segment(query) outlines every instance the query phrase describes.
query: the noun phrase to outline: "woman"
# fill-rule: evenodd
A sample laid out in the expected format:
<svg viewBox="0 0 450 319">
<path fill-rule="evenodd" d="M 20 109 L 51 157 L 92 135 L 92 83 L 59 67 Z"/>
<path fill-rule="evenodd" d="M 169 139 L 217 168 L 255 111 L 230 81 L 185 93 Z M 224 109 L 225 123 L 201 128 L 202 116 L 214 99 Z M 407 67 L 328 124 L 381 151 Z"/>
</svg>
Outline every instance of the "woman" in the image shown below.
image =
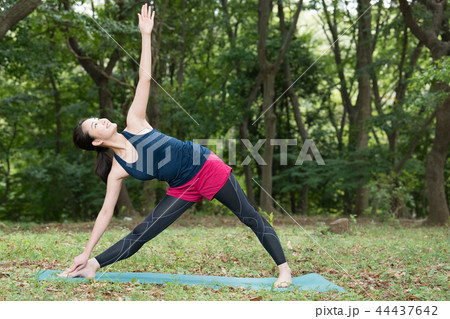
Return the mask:
<svg viewBox="0 0 450 319">
<path fill-rule="evenodd" d="M 235 213 L 241 221 L 253 230 L 264 247 L 278 265 L 280 273 L 274 287 L 287 287 L 291 282 L 291 272 L 284 255 L 279 239 L 270 224 L 253 208 L 232 172 L 232 168 L 227 165 L 210 150 L 198 144 L 187 141 L 183 142 L 157 131 L 146 120 L 146 111 L 151 79 L 151 36 L 154 20 L 154 12 L 144 4 L 139 15 L 139 25 L 142 37 L 142 46 L 139 77 L 136 94 L 127 116 L 127 128 L 121 133 L 117 133 L 117 125 L 105 119 L 90 118 L 81 122 L 74 130 L 74 143 L 84 150 L 96 150 L 98 154 L 96 172 L 107 184 L 107 190 L 104 202 L 95 223 L 91 236 L 83 253 L 75 258 L 73 264 L 59 276 L 95 278 L 96 270 L 133 255 L 144 244 L 157 235 L 177 219 L 188 208 L 205 197 L 211 201 L 214 197 Z M 111 219 L 119 194 L 123 180 L 130 175 L 136 178 L 144 180 L 156 178 L 170 184 L 166 195 L 147 218 L 129 234 L 104 252 L 89 260 L 92 250 L 104 232 Z M 115 157 L 111 159 L 105 152 L 112 148 Z"/>
</svg>

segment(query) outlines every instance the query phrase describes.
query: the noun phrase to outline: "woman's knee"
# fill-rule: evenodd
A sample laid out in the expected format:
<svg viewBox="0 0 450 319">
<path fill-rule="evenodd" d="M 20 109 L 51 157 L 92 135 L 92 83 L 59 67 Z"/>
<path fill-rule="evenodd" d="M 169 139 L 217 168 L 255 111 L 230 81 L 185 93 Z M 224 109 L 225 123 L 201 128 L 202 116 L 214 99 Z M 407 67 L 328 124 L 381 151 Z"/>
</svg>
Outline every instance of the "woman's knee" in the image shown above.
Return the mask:
<svg viewBox="0 0 450 319">
<path fill-rule="evenodd" d="M 258 228 L 258 221 L 254 218 L 244 217 L 240 219 L 244 224 L 252 229 L 257 228 Z"/>
<path fill-rule="evenodd" d="M 250 203 L 243 205 L 243 207 L 241 213 L 243 223 L 253 229 L 255 228 L 259 228 L 263 226 L 263 218 L 255 209 Z"/>
<path fill-rule="evenodd" d="M 144 234 L 147 230 L 147 223 L 141 223 L 133 229 L 132 234 L 135 235 L 140 236 Z"/>
</svg>

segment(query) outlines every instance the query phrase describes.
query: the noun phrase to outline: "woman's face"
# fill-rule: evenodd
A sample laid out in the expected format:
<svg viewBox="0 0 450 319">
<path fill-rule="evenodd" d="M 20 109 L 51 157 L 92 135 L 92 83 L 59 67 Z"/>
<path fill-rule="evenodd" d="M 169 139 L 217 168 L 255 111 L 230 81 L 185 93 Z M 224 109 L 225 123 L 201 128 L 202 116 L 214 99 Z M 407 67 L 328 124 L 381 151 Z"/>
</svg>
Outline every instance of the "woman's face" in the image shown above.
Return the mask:
<svg viewBox="0 0 450 319">
<path fill-rule="evenodd" d="M 91 138 L 95 139 L 99 139 L 103 141 L 108 140 L 113 134 L 117 132 L 117 124 L 111 123 L 108 119 L 104 118 L 101 119 L 97 118 L 89 118 L 83 122 L 82 126 L 83 132 L 88 133 Z"/>
</svg>

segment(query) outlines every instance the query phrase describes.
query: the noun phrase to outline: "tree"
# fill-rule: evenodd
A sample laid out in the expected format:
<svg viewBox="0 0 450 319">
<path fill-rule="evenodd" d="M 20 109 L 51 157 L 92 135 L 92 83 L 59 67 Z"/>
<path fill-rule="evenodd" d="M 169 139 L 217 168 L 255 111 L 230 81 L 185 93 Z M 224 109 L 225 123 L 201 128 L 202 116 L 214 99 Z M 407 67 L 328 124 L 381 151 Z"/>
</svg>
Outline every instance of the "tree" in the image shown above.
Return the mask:
<svg viewBox="0 0 450 319">
<path fill-rule="evenodd" d="M 353 34 L 354 41 L 356 41 L 356 54 L 355 71 L 353 77 L 357 79 L 358 85 L 358 92 L 355 104 L 353 104 L 351 96 L 351 84 L 349 88 L 346 78 L 339 38 L 337 17 L 338 13 L 338 2 L 334 3 L 333 17 L 330 15 L 327 4 L 322 0 L 326 22 L 332 37 L 329 41 L 332 47 L 340 81 L 340 92 L 344 109 L 344 113 L 348 114 L 349 122 L 349 127 L 348 150 L 351 152 L 363 150 L 368 147 L 368 121 L 371 116 L 371 104 L 372 96 L 370 78 L 370 69 L 372 66 L 373 42 L 371 32 L 371 6 L 369 0 L 358 0 L 357 13 L 359 18 L 357 22 L 357 40 Z M 354 200 L 354 204 L 353 213 L 359 216 L 363 213 L 368 206 L 369 196 L 364 179 L 360 180 L 357 184 Z M 349 212 L 350 198 L 349 193 L 347 196 L 347 213 Z"/>
<path fill-rule="evenodd" d="M 274 101 L 275 91 L 275 77 L 279 70 L 283 59 L 288 49 L 294 33 L 303 2 L 302 0 L 298 2 L 291 26 L 277 55 L 274 62 L 270 62 L 268 58 L 266 42 L 268 37 L 269 21 L 272 10 L 272 1 L 268 0 L 260 0 L 258 8 L 258 60 L 263 87 L 263 107 L 265 134 L 266 141 L 270 141 L 265 145 L 263 158 L 266 164 L 262 166 L 262 178 L 261 185 L 263 189 L 260 193 L 260 205 L 266 212 L 274 211 L 271 198 L 272 190 L 272 175 L 273 149 L 270 142 L 276 135 L 276 118 L 272 106 Z"/>
<path fill-rule="evenodd" d="M 294 83 L 292 80 L 291 72 L 291 68 L 289 60 L 286 55 L 282 64 L 283 72 L 285 79 L 285 88 L 287 91 L 288 96 L 291 103 L 295 121 L 297 125 L 297 129 L 300 136 L 304 143 L 309 138 L 309 134 L 301 115 L 300 110 L 299 104 L 298 97 L 293 87 Z M 278 0 L 278 12 L 280 23 L 280 29 L 282 37 L 286 39 L 287 33 L 286 24 L 283 9 L 282 1 Z M 304 184 L 302 188 L 301 195 L 301 201 L 300 205 L 302 214 L 306 214 L 308 207 L 308 195 L 309 185 Z M 293 207 L 292 211 L 295 211 L 295 207 Z"/>
<path fill-rule="evenodd" d="M 256 81 L 246 74 L 251 72 L 254 67 L 245 60 L 245 57 L 250 55 L 246 48 L 238 47 L 238 34 L 241 28 L 246 27 L 242 22 L 243 18 L 230 16 L 230 12 L 228 0 L 221 0 L 221 6 L 223 14 L 223 23 L 229 46 L 229 52 L 225 53 L 229 56 L 234 56 L 239 55 L 239 58 L 233 58 L 231 62 L 235 76 L 233 80 L 229 80 L 231 86 L 235 87 L 233 97 L 229 99 L 229 104 L 235 104 L 239 105 L 236 111 L 243 117 L 239 126 L 239 138 L 242 140 L 248 140 L 249 129 L 248 125 L 251 112 L 251 107 L 257 98 L 261 87 L 261 76 L 258 75 Z M 257 204 L 253 189 L 252 171 L 250 165 L 243 165 L 243 169 L 245 177 L 246 190 L 246 194 L 253 206 L 257 208 Z M 250 79 L 253 82 L 250 90 L 247 85 L 242 85 L 245 81 Z M 241 153 L 246 157 L 246 146 L 241 142 Z M 234 25 L 234 31 L 230 20 L 234 18 L 236 21 Z M 236 14 L 240 14 L 238 10 L 234 9 Z M 251 71 L 246 73 L 246 68 Z M 240 101 L 235 103 L 235 99 Z"/>
<path fill-rule="evenodd" d="M 431 224 L 444 224 L 448 222 L 449 214 L 448 204 L 446 199 L 444 169 L 450 143 L 450 96 L 436 109 L 436 120 L 434 141 L 426 163 L 426 176 L 428 196 L 429 214 L 427 222 Z M 406 0 L 399 0 L 400 6 L 405 22 L 408 26 L 413 34 L 429 49 L 433 60 L 437 64 L 444 57 L 450 56 L 450 32 L 448 19 L 450 12 L 447 1 L 425 0 L 419 0 L 419 4 L 413 2 L 410 6 Z M 449 82 L 435 81 L 432 86 L 432 91 L 449 93 L 450 89 Z M 414 13 L 419 14 L 425 18 L 422 23 L 418 23 Z"/>
<path fill-rule="evenodd" d="M 86 54 L 75 36 L 69 32 L 71 26 L 68 22 L 65 26 L 68 36 L 66 40 L 67 45 L 70 51 L 76 58 L 95 83 L 98 89 L 98 97 L 100 109 L 100 117 L 105 117 L 111 120 L 115 118 L 114 114 L 112 96 L 108 87 L 110 79 L 127 87 L 132 87 L 131 85 L 119 80 L 112 75 L 113 70 L 120 58 L 119 48 L 117 47 L 113 50 L 109 57 L 107 65 L 103 66 L 102 60 L 98 62 L 93 58 Z M 130 199 L 125 183 L 124 182 L 117 202 L 117 207 L 120 208 L 125 207 L 127 211 L 130 215 L 138 215 Z M 116 4 L 119 8 L 117 19 L 117 21 L 123 21 L 128 11 L 125 7 L 125 2 L 118 0 Z M 64 11 L 71 11 L 71 6 L 69 0 L 63 0 Z"/>
</svg>

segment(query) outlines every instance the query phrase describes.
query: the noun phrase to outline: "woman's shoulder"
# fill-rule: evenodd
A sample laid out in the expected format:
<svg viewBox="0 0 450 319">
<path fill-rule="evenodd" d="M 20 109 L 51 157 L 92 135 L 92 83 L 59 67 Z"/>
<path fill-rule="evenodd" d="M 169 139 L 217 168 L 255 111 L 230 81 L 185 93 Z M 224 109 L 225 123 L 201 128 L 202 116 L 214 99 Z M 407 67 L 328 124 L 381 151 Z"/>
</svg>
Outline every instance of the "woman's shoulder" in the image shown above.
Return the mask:
<svg viewBox="0 0 450 319">
<path fill-rule="evenodd" d="M 153 127 L 145 120 L 140 120 L 134 119 L 136 120 L 131 119 L 127 119 L 127 127 L 123 130 L 134 135 L 140 135 L 145 134 L 153 130 Z"/>
<path fill-rule="evenodd" d="M 122 166 L 117 160 L 115 156 L 113 158 L 112 165 L 110 173 L 110 175 L 116 179 L 122 179 L 128 177 L 129 175 Z"/>
<path fill-rule="evenodd" d="M 154 130 L 153 128 L 145 128 L 140 130 L 136 130 L 130 129 L 128 127 L 124 129 L 123 132 L 126 132 L 133 135 L 144 135 Z"/>
</svg>

